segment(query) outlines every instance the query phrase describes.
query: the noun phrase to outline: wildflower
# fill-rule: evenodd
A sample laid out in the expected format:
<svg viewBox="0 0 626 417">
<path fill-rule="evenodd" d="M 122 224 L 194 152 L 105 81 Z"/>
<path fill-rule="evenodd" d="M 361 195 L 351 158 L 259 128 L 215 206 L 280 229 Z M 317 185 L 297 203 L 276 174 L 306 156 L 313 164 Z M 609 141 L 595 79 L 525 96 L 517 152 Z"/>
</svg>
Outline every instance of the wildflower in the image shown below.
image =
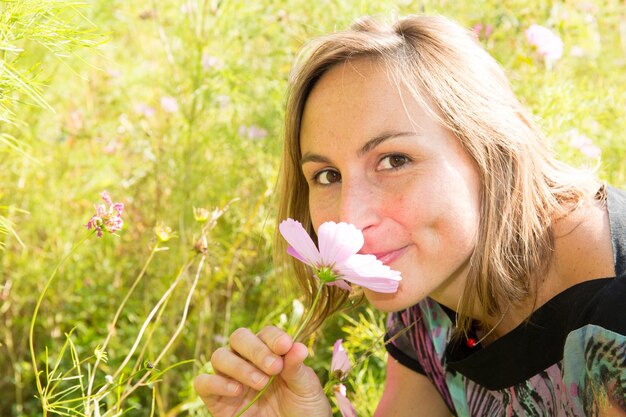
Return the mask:
<svg viewBox="0 0 626 417">
<path fill-rule="evenodd" d="M 401 278 L 400 273 L 386 266 L 373 255 L 356 254 L 364 244 L 363 233 L 353 225 L 346 223 L 325 222 L 319 228 L 318 233 L 319 251 L 300 222 L 288 218 L 279 225 L 280 232 L 289 244 L 287 252 L 294 257 L 313 268 L 315 276 L 323 282 L 329 285 L 335 285 L 350 292 L 349 282 L 374 291 L 384 293 L 392 293 L 397 291 Z"/>
<path fill-rule="evenodd" d="M 168 241 L 173 237 L 175 236 L 175 233 L 173 233 L 171 228 L 167 226 L 161 225 L 157 225 L 154 229 L 156 235 L 159 242 L 163 242 L 163 243 Z"/>
<path fill-rule="evenodd" d="M 102 199 L 105 201 L 105 204 L 99 204 L 95 206 L 96 212 L 88 222 L 86 226 L 89 230 L 96 229 L 98 237 L 102 237 L 102 231 L 105 230 L 112 234 L 121 229 L 123 225 L 122 214 L 124 207 L 123 203 L 113 203 L 109 195 L 105 190 L 101 194 Z"/>
<path fill-rule="evenodd" d="M 342 345 L 342 339 L 339 339 L 334 343 L 330 369 L 331 375 L 331 379 L 335 379 L 338 381 L 342 381 L 350 370 L 351 364 L 350 360 L 345 350 Z M 343 417 L 356 417 L 356 412 L 346 395 L 346 388 L 343 384 L 339 383 L 333 386 L 334 395 L 339 409 Z"/>
<path fill-rule="evenodd" d="M 349 371 L 351 366 L 350 360 L 342 344 L 342 339 L 338 339 L 333 346 L 333 350 L 330 369 L 332 375 L 336 375 L 338 380 L 342 380 Z"/>
<path fill-rule="evenodd" d="M 265 138 L 268 134 L 267 130 L 255 125 L 245 126 L 247 125 L 241 125 L 238 130 L 238 134 L 241 136 L 245 136 L 251 140 L 257 140 Z"/>
<path fill-rule="evenodd" d="M 338 384 L 333 388 L 335 398 L 337 402 L 338 407 L 341 413 L 342 417 L 357 417 L 356 411 L 346 395 L 346 387 L 342 384 Z"/>
<path fill-rule="evenodd" d="M 155 109 L 147 104 L 142 102 L 143 103 L 139 103 L 134 106 L 134 111 L 139 114 L 144 116 L 145 117 L 151 117 L 155 115 L 156 111 Z"/>
<path fill-rule="evenodd" d="M 108 355 L 106 351 L 104 350 L 102 346 L 98 345 L 94 351 L 94 354 L 96 358 L 105 363 L 107 363 L 108 359 Z"/>
<path fill-rule="evenodd" d="M 581 133 L 576 129 L 572 129 L 569 131 L 570 141 L 570 145 L 577 149 L 585 155 L 590 158 L 598 158 L 601 154 L 601 149 L 593 143 L 592 139 Z"/>
<path fill-rule="evenodd" d="M 525 32 L 526 38 L 529 43 L 537 48 L 537 51 L 542 58 L 549 64 L 561 58 L 563 54 L 563 43 L 561 39 L 549 29 L 543 26 L 535 24 L 532 24 Z"/>
<path fill-rule="evenodd" d="M 213 68 L 217 70 L 221 70 L 224 66 L 223 62 L 218 58 L 214 56 L 212 56 L 206 53 L 203 53 L 201 59 L 201 64 L 203 68 L 204 69 L 208 71 L 209 70 Z"/>
<path fill-rule="evenodd" d="M 170 96 L 165 96 L 161 98 L 160 103 L 163 110 L 168 113 L 175 113 L 179 110 L 179 106 L 177 100 L 174 98 Z"/>
<path fill-rule="evenodd" d="M 204 223 L 208 220 L 211 213 L 206 209 L 202 208 L 198 208 L 194 207 L 193 210 L 195 221 L 199 222 L 200 223 Z"/>
<path fill-rule="evenodd" d="M 491 35 L 493 32 L 493 25 L 490 24 L 484 25 L 482 23 L 478 23 L 472 27 L 472 29 L 476 36 L 480 39 L 488 39 Z"/>
</svg>

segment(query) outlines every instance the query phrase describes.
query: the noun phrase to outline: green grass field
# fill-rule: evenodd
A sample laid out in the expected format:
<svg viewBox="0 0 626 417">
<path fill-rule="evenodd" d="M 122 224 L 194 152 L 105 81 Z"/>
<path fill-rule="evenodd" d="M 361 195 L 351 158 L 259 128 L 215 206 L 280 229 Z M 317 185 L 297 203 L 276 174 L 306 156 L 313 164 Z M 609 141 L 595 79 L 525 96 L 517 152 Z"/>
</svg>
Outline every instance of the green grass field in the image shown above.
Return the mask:
<svg viewBox="0 0 626 417">
<path fill-rule="evenodd" d="M 0 297 L 0 416 L 78 415 L 99 416 L 209 416 L 191 388 L 192 379 L 205 368 L 212 351 L 227 342 L 228 334 L 242 326 L 258 329 L 269 323 L 292 328 L 302 308 L 295 286 L 271 266 L 276 206 L 274 190 L 278 166 L 285 92 L 292 59 L 307 39 L 348 25 L 355 18 L 367 13 L 385 18 L 413 13 L 441 13 L 477 30 L 486 49 L 503 65 L 516 92 L 538 119 L 556 152 L 574 165 L 597 167 L 601 179 L 618 186 L 626 186 L 626 3 L 619 0 L 548 2 L 537 0 L 491 1 L 257 0 L 87 0 L 79 4 L 69 0 L 0 1 Z M 351 373 L 347 390 L 360 416 L 371 416 L 380 395 L 384 378 L 383 315 L 364 305 L 329 320 L 324 330 L 309 342 L 314 353 L 309 362 L 325 380 L 333 342 L 340 336 L 358 365 Z M 75 249 L 71 248 L 89 234 L 86 227 L 103 190 L 125 205 L 124 227 L 117 235 L 92 236 Z M 564 41 L 564 56 L 547 66 L 523 33 L 533 23 L 549 27 Z M 209 220 L 200 223 L 193 208 L 209 210 Z M 52 280 L 48 279 L 62 258 L 67 257 Z M 28 342 L 32 330 L 34 362 Z"/>
</svg>

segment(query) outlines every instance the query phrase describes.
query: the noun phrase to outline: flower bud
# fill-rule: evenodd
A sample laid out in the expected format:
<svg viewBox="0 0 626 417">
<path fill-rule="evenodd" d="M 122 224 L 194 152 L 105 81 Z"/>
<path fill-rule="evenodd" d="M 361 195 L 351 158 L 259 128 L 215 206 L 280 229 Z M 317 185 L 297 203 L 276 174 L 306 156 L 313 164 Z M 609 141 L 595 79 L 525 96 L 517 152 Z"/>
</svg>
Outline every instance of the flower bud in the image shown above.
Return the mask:
<svg viewBox="0 0 626 417">
<path fill-rule="evenodd" d="M 200 223 L 204 223 L 209 219 L 210 213 L 209 211 L 203 208 L 197 208 L 193 208 L 194 213 L 194 217 L 196 221 Z"/>
<path fill-rule="evenodd" d="M 206 253 L 206 252 L 208 248 L 208 242 L 205 235 L 204 237 L 204 235 L 198 239 L 195 243 L 194 246 L 194 250 L 198 253 Z"/>
</svg>

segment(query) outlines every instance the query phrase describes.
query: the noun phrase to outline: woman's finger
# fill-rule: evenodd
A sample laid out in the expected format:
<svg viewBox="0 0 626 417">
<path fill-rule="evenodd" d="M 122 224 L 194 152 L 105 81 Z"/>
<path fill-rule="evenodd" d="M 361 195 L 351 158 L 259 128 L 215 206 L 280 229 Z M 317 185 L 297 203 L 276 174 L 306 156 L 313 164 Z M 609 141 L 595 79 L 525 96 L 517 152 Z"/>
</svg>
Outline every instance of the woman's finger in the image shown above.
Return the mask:
<svg viewBox="0 0 626 417">
<path fill-rule="evenodd" d="M 303 363 L 308 355 L 308 348 L 301 343 L 295 343 L 288 353 L 284 357 L 284 365 L 281 377 L 292 391 L 297 394 L 304 396 L 310 395 L 314 392 L 321 392 L 321 385 L 314 371 Z"/>
<path fill-rule="evenodd" d="M 294 343 L 292 337 L 282 329 L 274 326 L 265 326 L 257 335 L 269 348 L 274 354 L 282 356 L 286 354 L 290 350 Z"/>
<path fill-rule="evenodd" d="M 269 381 L 269 376 L 256 367 L 245 359 L 226 348 L 223 347 L 216 350 L 211 357 L 211 362 L 215 371 L 223 376 L 231 378 L 259 391 Z"/>
<path fill-rule="evenodd" d="M 227 377 L 220 375 L 201 374 L 194 379 L 194 389 L 202 399 L 208 399 L 213 396 L 237 396 L 241 394 L 243 388 L 241 384 Z"/>
<path fill-rule="evenodd" d="M 270 375 L 274 375 L 280 372 L 282 368 L 282 359 L 280 355 L 273 352 L 270 347 L 275 343 L 274 339 L 278 336 L 272 331 L 260 331 L 261 337 L 254 334 L 248 329 L 244 328 L 236 329 L 231 335 L 230 340 L 230 348 L 238 355 L 252 363 L 256 367 L 265 373 Z M 269 346 L 262 338 L 269 341 Z"/>
</svg>

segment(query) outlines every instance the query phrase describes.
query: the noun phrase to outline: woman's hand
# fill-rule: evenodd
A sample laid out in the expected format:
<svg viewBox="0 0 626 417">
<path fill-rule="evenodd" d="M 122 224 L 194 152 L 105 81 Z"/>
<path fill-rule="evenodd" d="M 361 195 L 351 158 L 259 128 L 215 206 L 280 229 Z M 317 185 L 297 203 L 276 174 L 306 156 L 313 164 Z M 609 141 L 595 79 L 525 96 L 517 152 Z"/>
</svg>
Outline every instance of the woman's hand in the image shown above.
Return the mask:
<svg viewBox="0 0 626 417">
<path fill-rule="evenodd" d="M 320 382 L 313 370 L 302 363 L 309 353 L 305 345 L 298 343 L 294 343 L 290 335 L 275 327 L 267 326 L 256 335 L 248 329 L 241 328 L 233 332 L 230 337 L 230 348 L 223 347 L 216 350 L 211 357 L 211 361 L 215 375 L 202 374 L 194 380 L 194 387 L 214 417 L 232 417 L 245 407 L 267 383 L 272 375 L 276 376 L 273 382 L 256 403 L 244 413 L 242 417 L 267 417 L 292 416 L 331 417 L 331 409 Z"/>
</svg>

